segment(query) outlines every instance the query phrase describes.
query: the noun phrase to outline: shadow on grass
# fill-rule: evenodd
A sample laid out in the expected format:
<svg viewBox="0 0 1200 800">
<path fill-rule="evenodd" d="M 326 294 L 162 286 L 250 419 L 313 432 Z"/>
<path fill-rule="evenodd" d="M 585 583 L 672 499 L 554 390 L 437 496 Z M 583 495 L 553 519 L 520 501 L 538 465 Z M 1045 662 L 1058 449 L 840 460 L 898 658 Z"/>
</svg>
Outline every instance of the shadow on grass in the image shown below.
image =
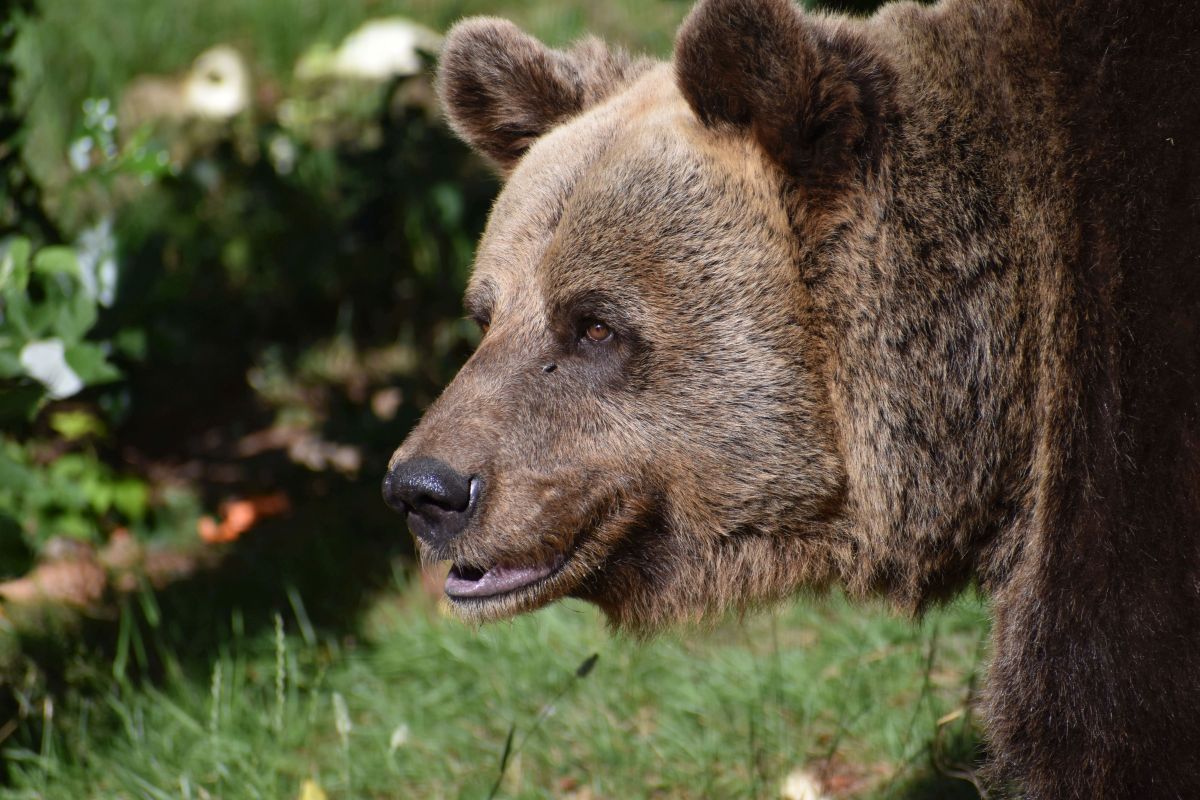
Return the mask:
<svg viewBox="0 0 1200 800">
<path fill-rule="evenodd" d="M 906 783 L 887 796 L 891 800 L 977 800 L 982 797 L 975 785 L 966 778 L 953 775 L 941 774 L 931 769 L 906 782 Z"/>
<path fill-rule="evenodd" d="M 980 769 L 987 759 L 986 748 L 978 728 L 968 719 L 950 731 L 939 729 L 944 735 L 936 735 L 930 743 L 926 763 L 883 795 L 890 800 L 986 800 L 992 795 L 981 792 L 982 780 L 979 774 Z"/>
<path fill-rule="evenodd" d="M 295 509 L 285 517 L 267 520 L 231 546 L 218 562 L 203 566 L 157 591 L 145 590 L 116 598 L 106 610 L 88 613 L 52 608 L 6 609 L 13 624 L 0 651 L 0 674 L 6 678 L 0 692 L 0 727 L 12 720 L 36 727 L 40 700 L 67 692 L 102 694 L 110 690 L 114 678 L 136 684 L 161 680 L 169 671 L 203 677 L 232 640 L 248 640 L 273 628 L 277 614 L 312 643 L 356 635 L 363 612 L 379 591 L 402 580 L 414 551 L 404 521 L 384 506 L 375 480 L 338 480 L 320 476 L 286 487 Z"/>
</svg>

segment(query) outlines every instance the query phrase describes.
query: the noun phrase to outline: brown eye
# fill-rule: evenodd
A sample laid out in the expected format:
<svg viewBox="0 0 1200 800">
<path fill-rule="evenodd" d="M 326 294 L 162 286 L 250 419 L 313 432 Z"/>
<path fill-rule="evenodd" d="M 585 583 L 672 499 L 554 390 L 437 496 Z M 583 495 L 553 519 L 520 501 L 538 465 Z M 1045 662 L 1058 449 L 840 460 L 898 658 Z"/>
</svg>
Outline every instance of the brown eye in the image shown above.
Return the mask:
<svg viewBox="0 0 1200 800">
<path fill-rule="evenodd" d="M 475 321 L 480 331 L 481 335 L 486 335 L 490 327 L 490 320 L 476 319 Z"/>
<path fill-rule="evenodd" d="M 585 330 L 586 335 L 592 342 L 602 342 L 607 340 L 612 336 L 612 332 L 610 328 L 602 322 L 594 320 L 587 323 Z"/>
</svg>

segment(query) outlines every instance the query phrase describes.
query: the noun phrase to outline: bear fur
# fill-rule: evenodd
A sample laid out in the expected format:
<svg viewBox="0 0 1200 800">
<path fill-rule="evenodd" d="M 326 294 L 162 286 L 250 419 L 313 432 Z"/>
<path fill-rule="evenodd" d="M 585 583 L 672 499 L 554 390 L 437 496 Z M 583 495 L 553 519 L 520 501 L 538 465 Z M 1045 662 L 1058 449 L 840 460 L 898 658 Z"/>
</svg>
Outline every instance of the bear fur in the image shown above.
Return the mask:
<svg viewBox="0 0 1200 800">
<path fill-rule="evenodd" d="M 500 19 L 464 20 L 448 36 L 438 79 L 449 122 L 507 178 L 480 247 L 465 305 L 485 331 L 480 347 L 394 456 L 391 471 L 430 458 L 473 480 L 468 522 L 456 536 L 422 542 L 424 558 L 452 560 L 459 587 L 489 574 L 539 576 L 499 595 L 449 597 L 465 619 L 497 619 L 571 595 L 597 603 L 617 626 L 639 632 L 836 584 L 915 613 L 976 581 L 991 595 L 996 623 L 984 706 L 993 784 L 1036 798 L 1200 798 L 1200 4 L 1153 0 L 946 0 L 935 6 L 893 3 L 867 20 L 805 13 L 786 0 L 702 0 L 681 27 L 670 64 L 631 57 L 593 40 L 553 51 Z"/>
</svg>

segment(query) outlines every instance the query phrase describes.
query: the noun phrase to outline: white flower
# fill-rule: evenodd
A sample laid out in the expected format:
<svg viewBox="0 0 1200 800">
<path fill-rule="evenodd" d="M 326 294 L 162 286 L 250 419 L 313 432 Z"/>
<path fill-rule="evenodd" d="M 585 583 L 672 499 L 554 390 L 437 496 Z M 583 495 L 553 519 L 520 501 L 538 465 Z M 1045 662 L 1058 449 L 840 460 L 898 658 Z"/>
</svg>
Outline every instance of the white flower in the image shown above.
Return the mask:
<svg viewBox="0 0 1200 800">
<path fill-rule="evenodd" d="M 95 144 L 91 136 L 84 135 L 70 144 L 68 155 L 68 159 L 73 169 L 78 172 L 84 172 L 91 168 L 92 152 Z"/>
<path fill-rule="evenodd" d="M 21 365 L 29 376 L 43 384 L 53 399 L 62 399 L 74 395 L 84 387 L 84 383 L 65 360 L 65 346 L 59 338 L 28 342 L 19 355 Z"/>
<path fill-rule="evenodd" d="M 277 173 L 281 175 L 291 174 L 295 166 L 297 158 L 297 148 L 291 139 L 284 134 L 278 133 L 271 137 L 268 146 L 268 152 L 273 165 Z"/>
<path fill-rule="evenodd" d="M 234 48 L 226 45 L 218 45 L 200 54 L 196 59 L 183 84 L 183 108 L 186 115 L 218 120 L 230 119 L 248 108 L 251 100 L 251 83 L 249 70 L 244 59 Z"/>
<path fill-rule="evenodd" d="M 394 17 L 369 21 L 348 36 L 339 47 L 334 57 L 333 72 L 344 77 L 380 80 L 415 75 L 425 68 L 420 52 L 437 52 L 441 45 L 441 37 L 434 31 L 402 18 Z"/>
<path fill-rule="evenodd" d="M 88 297 L 95 300 L 104 306 L 111 306 L 115 299 L 118 271 L 116 256 L 116 241 L 113 232 L 111 218 L 106 218 L 96 225 L 83 231 L 80 235 L 77 244 L 76 253 L 83 290 Z"/>
</svg>

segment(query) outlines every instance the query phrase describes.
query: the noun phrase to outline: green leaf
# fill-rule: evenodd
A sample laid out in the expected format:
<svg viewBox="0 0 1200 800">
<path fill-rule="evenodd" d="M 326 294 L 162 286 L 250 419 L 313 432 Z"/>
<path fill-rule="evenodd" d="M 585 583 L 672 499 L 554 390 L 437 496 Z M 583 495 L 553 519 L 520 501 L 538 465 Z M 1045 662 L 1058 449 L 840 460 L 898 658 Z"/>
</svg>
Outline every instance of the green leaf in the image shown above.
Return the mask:
<svg viewBox="0 0 1200 800">
<path fill-rule="evenodd" d="M 18 238 L 11 241 L 7 248 L 0 257 L 0 292 L 9 293 L 23 293 L 28 283 L 29 271 L 28 261 L 32 247 L 28 239 Z"/>
<path fill-rule="evenodd" d="M 51 427 L 69 441 L 73 441 L 90 436 L 105 436 L 106 428 L 102 420 L 93 414 L 85 410 L 74 410 L 58 412 L 51 415 L 50 420 Z"/>
<path fill-rule="evenodd" d="M 87 342 L 83 342 L 66 347 L 65 358 L 68 364 L 86 385 L 91 385 L 109 382 L 119 379 L 122 375 L 117 368 L 107 361 L 105 353 L 98 345 Z"/>
<path fill-rule="evenodd" d="M 0 379 L 10 379 L 19 377 L 24 374 L 24 369 L 20 362 L 18 353 L 8 349 L 0 349 Z"/>
<path fill-rule="evenodd" d="M 145 359 L 147 352 L 147 338 L 145 330 L 138 328 L 120 330 L 113 338 L 113 344 L 117 352 L 131 359 L 140 361 Z"/>
<path fill-rule="evenodd" d="M 97 515 L 104 515 L 114 504 L 114 487 L 100 474 L 90 474 L 84 484 L 84 490 L 88 505 Z"/>
<path fill-rule="evenodd" d="M 34 258 L 33 265 L 33 272 L 48 275 L 63 274 L 78 278 L 80 273 L 76 254 L 71 248 L 64 246 L 45 247 L 38 251 Z"/>
<path fill-rule="evenodd" d="M 97 473 L 104 467 L 83 454 L 72 453 L 61 456 L 45 469 L 53 504 L 56 507 L 78 513 L 83 512 L 92 507 L 95 488 L 100 479 Z"/>
<path fill-rule="evenodd" d="M 93 462 L 85 455 L 81 453 L 66 453 L 49 463 L 47 469 L 50 475 L 56 480 L 68 481 L 73 484 L 78 484 L 83 477 L 93 470 L 92 466 Z"/>
<path fill-rule="evenodd" d="M 95 540 L 99 538 L 99 534 L 96 524 L 86 515 L 73 512 L 68 512 L 60 515 L 56 515 L 52 524 L 53 534 L 83 541 Z"/>
<path fill-rule="evenodd" d="M 30 334 L 30 339 L 39 339 L 48 338 L 55 326 L 58 315 L 58 308 L 51 302 L 31 304 L 26 307 L 24 319 Z"/>
<path fill-rule="evenodd" d="M 30 321 L 31 305 L 25 293 L 22 291 L 6 297 L 4 310 L 6 323 L 10 324 L 15 333 L 21 338 L 22 342 L 29 341 L 37 338 Z"/>
<path fill-rule="evenodd" d="M 53 331 L 68 344 L 80 341 L 95 324 L 97 319 L 97 310 L 95 301 L 80 290 L 61 304 L 58 310 L 53 326 Z"/>
<path fill-rule="evenodd" d="M 131 521 L 138 522 L 145 516 L 149 501 L 149 493 L 145 484 L 135 478 L 123 478 L 113 483 L 112 505 L 117 511 Z"/>
<path fill-rule="evenodd" d="M 5 490 L 20 494 L 24 494 L 32 484 L 33 479 L 30 468 L 25 464 L 13 458 L 6 450 L 0 450 L 0 485 L 4 486 Z"/>
</svg>

